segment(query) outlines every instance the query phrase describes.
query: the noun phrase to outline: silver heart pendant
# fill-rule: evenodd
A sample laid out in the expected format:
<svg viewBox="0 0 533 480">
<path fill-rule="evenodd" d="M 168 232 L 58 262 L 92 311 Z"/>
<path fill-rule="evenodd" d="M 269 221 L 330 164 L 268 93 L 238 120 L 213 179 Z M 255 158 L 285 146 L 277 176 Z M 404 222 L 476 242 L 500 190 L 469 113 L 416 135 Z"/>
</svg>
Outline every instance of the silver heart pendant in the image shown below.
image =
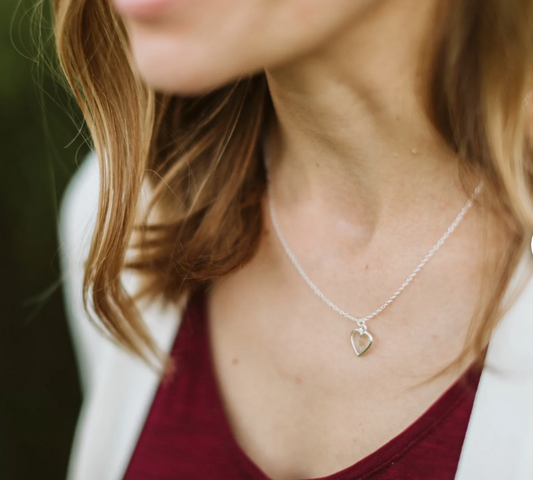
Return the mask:
<svg viewBox="0 0 533 480">
<path fill-rule="evenodd" d="M 359 357 L 369 350 L 373 342 L 373 338 L 371 334 L 364 328 L 355 328 L 351 333 L 351 343 L 355 354 Z M 354 338 L 357 333 L 358 337 Z"/>
</svg>

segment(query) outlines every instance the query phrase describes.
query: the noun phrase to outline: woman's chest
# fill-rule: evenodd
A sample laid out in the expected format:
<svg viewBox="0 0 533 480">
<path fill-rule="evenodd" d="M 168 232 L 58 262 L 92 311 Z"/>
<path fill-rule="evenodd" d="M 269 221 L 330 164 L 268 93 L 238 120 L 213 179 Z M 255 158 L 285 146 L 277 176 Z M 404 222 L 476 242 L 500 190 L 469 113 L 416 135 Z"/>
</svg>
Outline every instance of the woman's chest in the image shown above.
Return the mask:
<svg viewBox="0 0 533 480">
<path fill-rule="evenodd" d="M 356 367 L 359 360 L 352 352 L 345 361 L 352 361 L 352 376 L 343 378 L 341 368 L 332 364 L 319 370 L 313 362 L 285 354 L 286 362 L 281 361 L 274 350 L 265 350 L 268 340 L 263 335 L 260 349 L 250 341 L 237 346 L 233 340 L 216 337 L 221 334 L 215 325 L 208 326 L 208 318 L 201 306 L 195 310 L 205 313 L 187 313 L 173 351 L 178 369 L 176 378 L 159 388 L 127 475 L 126 480 L 136 479 L 133 472 L 164 465 L 176 475 L 188 473 L 188 478 L 218 478 L 206 470 L 204 459 L 211 459 L 209 469 L 225 472 L 236 468 L 231 478 L 313 478 L 343 472 L 347 475 L 339 478 L 355 478 L 374 469 L 387 470 L 382 479 L 393 478 L 439 465 L 444 479 L 453 479 L 472 404 L 473 393 L 467 397 L 463 386 L 456 386 L 419 418 L 440 394 L 422 385 L 410 392 L 392 375 L 372 380 L 365 375 L 365 370 Z"/>
<path fill-rule="evenodd" d="M 237 333 L 221 328 L 213 320 L 210 330 L 214 370 L 226 414 L 233 433 L 247 455 L 271 477 L 280 479 L 321 477 L 342 470 L 370 455 L 412 425 L 460 376 L 459 371 L 426 383 L 430 375 L 437 372 L 446 362 L 439 363 L 438 347 L 431 351 L 421 348 L 418 358 L 411 350 L 408 354 L 408 343 L 414 338 L 397 336 L 398 345 L 390 352 L 384 351 L 389 342 L 379 342 L 381 335 L 375 335 L 375 342 L 369 351 L 359 358 L 355 355 L 350 342 L 350 327 L 336 338 L 311 326 L 297 331 L 276 335 L 267 329 L 263 331 L 247 331 L 242 326 Z M 469 415 L 458 428 L 464 436 Z M 439 357 L 448 360 L 446 351 Z"/>
</svg>

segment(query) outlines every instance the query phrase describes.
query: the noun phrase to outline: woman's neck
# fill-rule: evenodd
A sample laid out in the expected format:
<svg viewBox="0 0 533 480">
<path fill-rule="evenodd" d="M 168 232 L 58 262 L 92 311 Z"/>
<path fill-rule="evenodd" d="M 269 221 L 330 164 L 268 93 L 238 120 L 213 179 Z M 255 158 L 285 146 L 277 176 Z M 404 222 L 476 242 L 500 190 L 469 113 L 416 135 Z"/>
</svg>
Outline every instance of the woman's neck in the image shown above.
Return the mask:
<svg viewBox="0 0 533 480">
<path fill-rule="evenodd" d="M 449 203 L 451 208 L 460 207 L 465 198 L 459 188 L 457 159 L 435 132 L 423 108 L 424 86 L 427 81 L 440 5 L 439 0 L 386 0 L 367 12 L 364 19 L 348 26 L 323 48 L 312 52 L 288 65 L 266 72 L 276 113 L 276 121 L 271 131 L 270 144 L 272 161 L 271 176 L 277 204 L 281 206 L 302 199 L 320 204 L 328 211 L 371 232 L 383 221 L 387 221 L 421 202 Z"/>
</svg>

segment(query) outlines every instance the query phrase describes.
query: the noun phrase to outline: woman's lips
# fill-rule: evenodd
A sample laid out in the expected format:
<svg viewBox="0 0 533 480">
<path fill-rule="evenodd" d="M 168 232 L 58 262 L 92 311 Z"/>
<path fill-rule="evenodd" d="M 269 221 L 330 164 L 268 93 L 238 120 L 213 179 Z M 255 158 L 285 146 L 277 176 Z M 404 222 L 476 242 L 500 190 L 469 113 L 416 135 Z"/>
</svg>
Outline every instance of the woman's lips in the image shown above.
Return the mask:
<svg viewBox="0 0 533 480">
<path fill-rule="evenodd" d="M 185 3 L 186 0 L 112 0 L 112 2 L 120 14 L 129 17 L 148 18 L 159 17 L 169 12 L 170 8 L 178 4 Z"/>
</svg>

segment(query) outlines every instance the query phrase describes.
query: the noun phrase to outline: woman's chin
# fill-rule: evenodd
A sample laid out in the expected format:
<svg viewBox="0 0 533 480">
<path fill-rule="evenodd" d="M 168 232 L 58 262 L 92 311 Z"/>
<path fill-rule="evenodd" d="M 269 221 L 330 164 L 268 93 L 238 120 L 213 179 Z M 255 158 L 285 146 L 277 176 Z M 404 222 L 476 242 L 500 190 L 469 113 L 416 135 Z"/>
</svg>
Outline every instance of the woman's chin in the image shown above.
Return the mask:
<svg viewBox="0 0 533 480">
<path fill-rule="evenodd" d="M 175 50 L 166 52 L 165 47 L 161 45 L 157 48 L 146 48 L 146 44 L 138 47 L 132 43 L 132 57 L 134 68 L 140 77 L 148 86 L 157 91 L 164 93 L 188 96 L 200 95 L 215 90 L 241 76 L 241 72 L 237 72 L 229 66 L 227 62 L 222 62 L 213 55 L 209 55 L 199 49 L 182 49 L 178 52 Z"/>
<path fill-rule="evenodd" d="M 204 94 L 214 90 L 221 86 L 224 82 L 218 82 L 210 81 L 207 77 L 196 72 L 189 72 L 189 75 L 185 70 L 176 71 L 160 69 L 144 69 L 138 66 L 137 70 L 140 77 L 144 83 L 154 90 L 162 93 L 186 96 L 195 96 Z"/>
<path fill-rule="evenodd" d="M 164 93 L 183 95 L 198 95 L 217 88 L 219 83 L 213 75 L 209 75 L 205 68 L 201 68 L 197 65 L 192 64 L 185 60 L 177 63 L 175 59 L 162 59 L 155 55 L 133 54 L 134 68 L 139 76 L 148 86 L 157 91 Z"/>
</svg>

